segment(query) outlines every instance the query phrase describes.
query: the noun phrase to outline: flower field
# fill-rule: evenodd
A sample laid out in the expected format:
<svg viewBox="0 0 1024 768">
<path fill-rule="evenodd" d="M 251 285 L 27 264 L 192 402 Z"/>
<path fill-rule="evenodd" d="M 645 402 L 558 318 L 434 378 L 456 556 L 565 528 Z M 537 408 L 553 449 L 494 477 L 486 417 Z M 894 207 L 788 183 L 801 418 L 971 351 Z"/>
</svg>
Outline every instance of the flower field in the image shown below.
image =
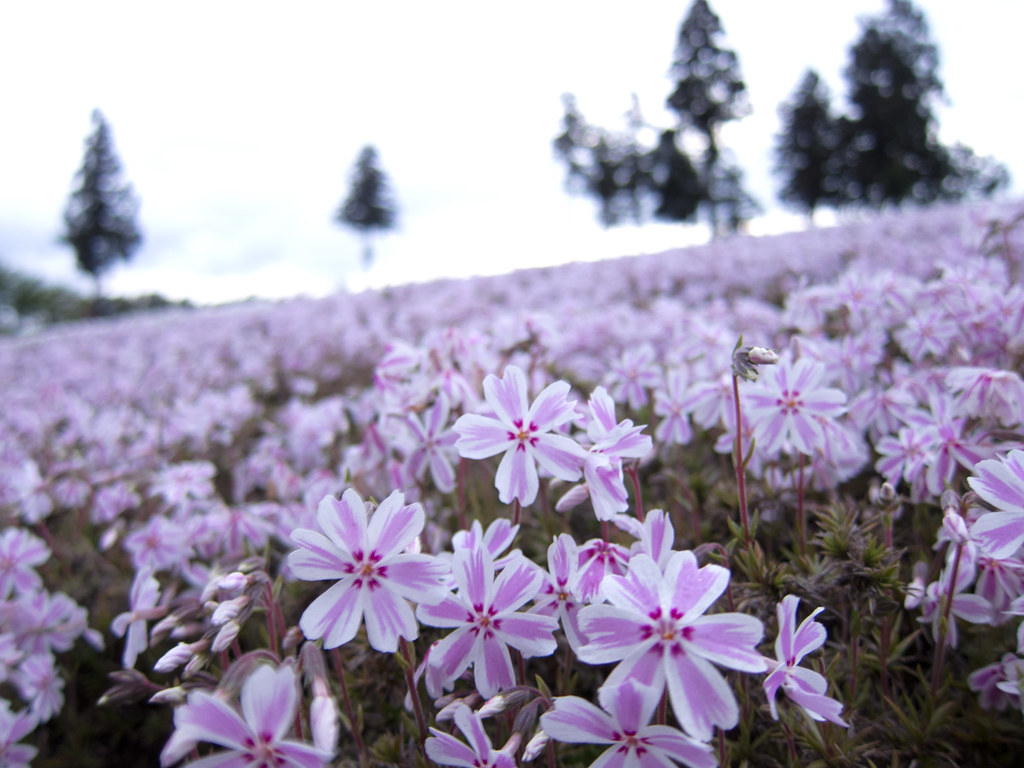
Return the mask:
<svg viewBox="0 0 1024 768">
<path fill-rule="evenodd" d="M 558 766 L 1013 765 L 1024 747 L 1024 289 L 1024 211 L 1006 206 L 938 207 L 771 238 L 735 238 L 681 251 L 306 300 L 170 312 L 61 327 L 0 344 L 0 766 Z"/>
</svg>

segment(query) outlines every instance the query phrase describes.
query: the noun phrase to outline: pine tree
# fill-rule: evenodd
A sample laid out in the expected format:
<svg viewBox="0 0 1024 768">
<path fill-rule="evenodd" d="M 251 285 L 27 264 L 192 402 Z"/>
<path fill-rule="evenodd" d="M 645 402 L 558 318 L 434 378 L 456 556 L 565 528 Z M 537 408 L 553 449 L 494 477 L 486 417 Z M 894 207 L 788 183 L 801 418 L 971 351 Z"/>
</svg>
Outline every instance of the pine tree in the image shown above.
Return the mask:
<svg viewBox="0 0 1024 768">
<path fill-rule="evenodd" d="M 694 130 L 703 138 L 705 145 L 700 169 L 704 188 L 710 196 L 720 153 L 718 133 L 722 124 L 746 116 L 750 110 L 746 89 L 735 52 L 720 46 L 724 33 L 720 20 L 705 0 L 695 0 L 682 24 L 678 37 L 672 74 L 676 82 L 674 90 L 667 98 L 667 107 L 677 114 L 681 128 Z M 717 200 L 707 199 L 707 204 L 712 232 L 717 232 Z"/>
<path fill-rule="evenodd" d="M 336 213 L 335 222 L 352 228 L 362 235 L 364 241 L 363 266 L 368 269 L 373 260 L 372 234 L 376 231 L 386 231 L 395 227 L 397 215 L 397 208 L 387 177 L 378 164 L 377 150 L 373 145 L 367 145 L 360 152 L 351 176 L 351 189 L 348 197 Z"/>
<path fill-rule="evenodd" d="M 651 154 L 649 163 L 650 169 L 651 186 L 657 201 L 654 216 L 660 220 L 681 222 L 691 220 L 697 213 L 700 202 L 705 198 L 705 192 L 698 173 L 689 156 L 677 146 L 677 131 L 665 129 L 660 136 L 658 145 Z"/>
<path fill-rule="evenodd" d="M 775 154 L 775 174 L 784 182 L 779 196 L 784 201 L 804 210 L 811 218 L 819 204 L 837 201 L 840 189 L 839 123 L 832 113 L 828 89 L 815 70 L 808 70 L 790 100 L 782 104 L 778 110 L 783 129 L 776 135 Z"/>
<path fill-rule="evenodd" d="M 586 193 L 597 201 L 599 210 L 598 217 L 604 227 L 615 226 L 629 219 L 639 224 L 644 215 L 644 200 L 648 184 L 644 164 L 645 150 L 640 146 L 636 135 L 639 117 L 634 111 L 629 122 L 628 130 L 616 132 L 589 125 L 578 109 L 572 94 L 564 94 L 563 101 L 565 110 L 562 132 L 553 140 L 554 153 L 566 163 L 568 187 Z"/>
<path fill-rule="evenodd" d="M 92 114 L 93 131 L 86 140 L 83 163 L 75 178 L 78 185 L 70 197 L 64 213 L 65 231 L 60 239 L 74 249 L 78 268 L 95 279 L 97 297 L 100 295 L 100 278 L 118 259 L 129 260 L 143 240 L 135 221 L 139 205 L 131 186 L 121 181 L 121 164 L 116 154 L 108 124 L 99 110 L 94 110 Z"/>
<path fill-rule="evenodd" d="M 844 134 L 845 198 L 875 206 L 906 201 L 930 202 L 940 198 L 943 180 L 952 170 L 949 154 L 938 141 L 933 104 L 943 96 L 943 86 L 938 73 L 939 57 L 937 47 L 931 42 L 926 17 L 908 0 L 890 0 L 886 13 L 862 20 L 861 36 L 851 48 L 849 64 L 845 72 L 853 115 L 843 122 Z"/>
</svg>

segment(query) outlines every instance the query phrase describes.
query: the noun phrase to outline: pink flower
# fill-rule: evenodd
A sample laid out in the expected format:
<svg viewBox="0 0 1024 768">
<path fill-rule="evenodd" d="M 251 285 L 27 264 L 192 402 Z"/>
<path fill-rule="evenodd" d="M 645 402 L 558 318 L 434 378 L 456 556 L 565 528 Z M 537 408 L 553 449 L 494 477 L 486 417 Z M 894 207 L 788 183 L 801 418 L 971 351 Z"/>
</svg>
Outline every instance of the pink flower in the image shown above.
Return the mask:
<svg viewBox="0 0 1024 768">
<path fill-rule="evenodd" d="M 552 709 L 540 716 L 541 727 L 553 739 L 569 743 L 608 744 L 608 749 L 591 765 L 596 766 L 620 766 L 624 768 L 641 768 L 648 765 L 667 768 L 675 762 L 694 768 L 713 768 L 719 764 L 710 745 L 700 742 L 669 726 L 648 724 L 661 696 L 658 689 L 627 680 L 615 687 L 605 685 L 597 692 L 601 708 L 584 699 L 574 696 L 556 697 Z"/>
<path fill-rule="evenodd" d="M 428 414 L 425 425 L 416 412 L 409 412 L 404 417 L 413 437 L 414 445 L 406 460 L 409 473 L 421 481 L 428 466 L 435 487 L 443 493 L 450 493 L 455 487 L 455 474 L 451 461 L 452 449 L 457 437 L 454 431 L 447 427 L 450 409 L 447 397 L 443 392 L 438 394 L 436 399 Z"/>
<path fill-rule="evenodd" d="M 825 628 L 813 618 L 825 609 L 817 608 L 797 627 L 795 617 L 800 598 L 788 594 L 777 606 L 777 613 L 779 628 L 775 646 L 777 660 L 766 659 L 771 669 L 763 684 L 773 719 L 779 719 L 775 698 L 780 687 L 789 698 L 799 705 L 810 718 L 818 721 L 827 720 L 848 728 L 847 723 L 840 718 L 842 704 L 826 695 L 827 681 L 823 676 L 812 670 L 798 666 L 804 656 L 821 647 L 827 636 Z"/>
<path fill-rule="evenodd" d="M 687 551 L 673 553 L 663 574 L 651 556 L 641 553 L 631 559 L 627 576 L 606 576 L 601 590 L 609 605 L 589 605 L 580 612 L 580 624 L 589 642 L 578 651 L 580 660 L 594 664 L 620 662 L 606 680 L 605 686 L 615 687 L 630 679 L 662 690 L 666 683 L 676 716 L 685 731 L 698 740 L 710 740 L 714 727 L 731 728 L 738 723 L 739 710 L 735 695 L 714 664 L 748 672 L 764 672 L 766 663 L 755 647 L 763 635 L 763 625 L 757 618 L 737 613 L 704 614 L 726 589 L 730 575 L 728 569 L 712 564 L 699 569 L 693 552 Z"/>
<path fill-rule="evenodd" d="M 5 600 L 13 593 L 24 594 L 41 589 L 42 581 L 34 569 L 43 564 L 50 558 L 50 550 L 42 540 L 20 527 L 7 527 L 0 535 L 0 600 Z"/>
<path fill-rule="evenodd" d="M 0 765 L 13 768 L 28 767 L 38 751 L 36 747 L 29 745 L 16 743 L 33 731 L 37 725 L 37 718 L 27 711 L 11 712 L 9 703 L 6 699 L 0 698 Z"/>
<path fill-rule="evenodd" d="M 464 704 L 458 704 L 454 709 L 453 718 L 456 725 L 467 740 L 468 744 L 447 733 L 431 727 L 432 736 L 426 739 L 424 746 L 428 757 L 437 764 L 451 766 L 463 766 L 467 768 L 515 768 L 516 762 L 514 754 L 501 750 L 494 750 L 484 728 L 480 715 Z"/>
<path fill-rule="evenodd" d="M 687 444 L 692 437 L 693 432 L 686 411 L 686 404 L 684 400 L 687 384 L 686 372 L 679 368 L 673 368 L 666 371 L 665 382 L 654 392 L 654 413 L 662 418 L 656 429 L 655 436 L 660 443 Z"/>
<path fill-rule="evenodd" d="M 627 491 L 624 484 L 622 464 L 624 458 L 641 458 L 651 452 L 653 447 L 651 437 L 640 434 L 643 427 L 634 427 L 631 419 L 615 422 L 615 403 L 602 387 L 597 387 L 588 404 L 593 418 L 587 428 L 587 434 L 592 444 L 586 456 L 583 473 L 596 517 L 604 522 L 629 508 Z"/>
<path fill-rule="evenodd" d="M 118 638 L 127 634 L 122 660 L 124 668 L 133 668 L 139 654 L 148 648 L 147 620 L 163 617 L 166 611 L 156 607 L 160 596 L 160 585 L 148 568 L 135 575 L 130 594 L 130 610 L 115 617 L 111 625 L 111 630 Z"/>
<path fill-rule="evenodd" d="M 655 361 L 655 350 L 650 344 L 644 343 L 628 347 L 606 376 L 605 381 L 612 390 L 612 396 L 619 402 L 626 401 L 631 409 L 639 409 L 648 402 L 647 390 L 658 386 L 661 379 L 661 372 Z"/>
<path fill-rule="evenodd" d="M 553 635 L 559 624 L 553 617 L 517 611 L 538 594 L 544 573 L 524 556 L 515 557 L 495 579 L 493 558 L 483 546 L 472 550 L 458 549 L 453 554 L 453 571 L 458 590 L 436 605 L 419 605 L 416 614 L 421 623 L 454 630 L 433 646 L 430 653 L 430 665 L 443 674 L 446 689 L 472 664 L 476 686 L 482 696 L 490 697 L 515 683 L 508 646 L 518 649 L 525 658 L 551 655 L 558 645 Z"/>
<path fill-rule="evenodd" d="M 844 413 L 845 394 L 837 389 L 820 386 L 826 371 L 824 364 L 801 358 L 795 362 L 785 361 L 765 371 L 759 382 L 751 386 L 745 395 L 745 410 L 754 426 L 754 432 L 759 448 L 770 454 L 780 451 L 795 451 L 810 456 L 825 442 L 825 431 L 818 419 L 832 419 Z"/>
<path fill-rule="evenodd" d="M 578 546 L 570 534 L 560 534 L 548 548 L 548 569 L 544 581 L 532 612 L 556 617 L 563 628 L 569 645 L 574 651 L 578 651 L 585 641 L 578 622 L 579 612 L 583 602 L 579 590 L 579 563 Z"/>
<path fill-rule="evenodd" d="M 408 601 L 430 602 L 442 599 L 446 593 L 441 581 L 447 573 L 447 565 L 434 557 L 407 551 L 424 527 L 424 513 L 420 504 L 404 505 L 404 496 L 396 490 L 380 504 L 369 521 L 366 506 L 355 490 L 347 489 L 340 501 L 328 495 L 320 503 L 316 518 L 321 531 L 296 529 L 290 537 L 299 548 L 288 555 L 288 564 L 293 573 L 301 580 L 338 580 L 306 608 L 300 620 L 300 627 L 309 639 L 323 638 L 325 648 L 333 648 L 352 640 L 365 617 L 368 642 L 378 651 L 393 652 L 398 648 L 399 636 L 411 641 L 417 637 L 418 627 Z"/>
<path fill-rule="evenodd" d="M 508 504 L 517 499 L 526 506 L 535 500 L 539 486 L 536 463 L 556 477 L 572 482 L 580 477 L 580 468 L 586 456 L 585 451 L 571 438 L 550 432 L 573 418 L 575 402 L 567 399 L 569 384 L 563 381 L 554 382 L 545 388 L 528 407 L 526 376 L 517 366 L 508 366 L 501 380 L 491 373 L 484 381 L 484 396 L 495 417 L 472 414 L 462 415 L 453 426 L 459 437 L 455 445 L 461 456 L 472 459 L 483 459 L 504 452 L 494 482 L 502 502 Z"/>
<path fill-rule="evenodd" d="M 958 413 L 972 417 L 992 418 L 1005 427 L 1012 427 L 1020 424 L 1024 415 L 1024 382 L 1016 372 L 976 367 L 958 367 L 950 370 L 946 377 L 946 383 L 953 392 L 958 394 L 955 404 Z"/>
<path fill-rule="evenodd" d="M 302 742 L 285 738 L 292 726 L 298 704 L 298 689 L 296 676 L 291 667 L 287 665 L 274 669 L 268 665 L 261 665 L 245 680 L 240 693 L 241 714 L 217 696 L 200 690 L 190 692 L 186 704 L 177 708 L 174 715 L 175 731 L 161 753 L 161 766 L 165 768 L 175 763 L 191 751 L 199 741 L 208 742 L 227 748 L 228 752 L 211 755 L 193 764 L 207 766 L 229 766 L 233 768 L 264 768 L 268 766 L 303 768 L 320 768 L 332 757 L 331 753 Z"/>
<path fill-rule="evenodd" d="M 1024 542 L 1024 451 L 1014 450 L 1001 459 L 989 459 L 978 463 L 974 470 L 975 475 L 966 481 L 979 497 L 999 510 L 982 515 L 973 525 L 971 531 L 972 538 L 977 541 L 986 555 L 998 559 L 1004 559 L 1013 555 Z"/>
</svg>

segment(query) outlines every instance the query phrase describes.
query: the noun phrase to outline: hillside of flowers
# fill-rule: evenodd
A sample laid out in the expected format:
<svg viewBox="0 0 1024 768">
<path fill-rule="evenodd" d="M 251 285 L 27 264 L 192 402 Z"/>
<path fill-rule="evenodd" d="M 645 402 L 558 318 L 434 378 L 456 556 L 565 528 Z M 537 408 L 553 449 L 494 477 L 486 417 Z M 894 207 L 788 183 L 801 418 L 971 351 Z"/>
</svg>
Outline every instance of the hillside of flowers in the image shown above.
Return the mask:
<svg viewBox="0 0 1024 768">
<path fill-rule="evenodd" d="M 675 252 L 270 304 L 255 303 L 73 324 L 0 342 L 0 766 L 13 766 L 642 766 L 952 766 L 1016 764 L 1024 746 L 1024 289 L 1024 206 L 937 207 L 770 238 L 737 237 Z"/>
</svg>

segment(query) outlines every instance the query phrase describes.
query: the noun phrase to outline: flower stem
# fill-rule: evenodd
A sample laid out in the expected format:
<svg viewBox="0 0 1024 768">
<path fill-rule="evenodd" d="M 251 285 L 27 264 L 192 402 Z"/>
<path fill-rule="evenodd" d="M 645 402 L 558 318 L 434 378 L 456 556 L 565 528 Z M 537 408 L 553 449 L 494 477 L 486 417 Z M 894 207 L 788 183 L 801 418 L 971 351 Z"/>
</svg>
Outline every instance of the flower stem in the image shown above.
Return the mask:
<svg viewBox="0 0 1024 768">
<path fill-rule="evenodd" d="M 364 765 L 368 763 L 366 748 L 356 721 L 344 674 L 344 668 L 340 652 L 337 647 L 331 650 L 331 655 L 335 665 L 340 683 L 343 702 L 352 735 L 360 755 L 360 762 Z"/>
<path fill-rule="evenodd" d="M 419 743 L 422 749 L 426 736 L 426 724 L 414 677 L 414 665 L 406 639 L 400 636 L 400 651 L 406 662 L 405 667 L 405 676 L 416 719 Z"/>
<path fill-rule="evenodd" d="M 944 660 L 945 649 L 955 589 L 963 548 L 963 544 L 957 544 L 948 590 L 944 597 L 943 615 L 940 625 L 940 635 L 935 654 L 931 690 L 933 698 L 938 692 L 941 670 Z"/>
<path fill-rule="evenodd" d="M 734 374 L 732 378 L 736 420 L 735 462 L 737 478 L 741 519 L 744 534 L 745 544 L 748 548 L 751 541 L 749 525 L 749 513 L 747 503 L 745 484 L 745 473 L 742 444 L 742 418 L 738 382 L 738 376 Z"/>
<path fill-rule="evenodd" d="M 634 463 L 624 471 L 630 476 L 632 480 L 634 491 L 636 516 L 640 522 L 644 522 L 644 512 L 641 487 L 638 475 L 638 468 Z"/>
</svg>

